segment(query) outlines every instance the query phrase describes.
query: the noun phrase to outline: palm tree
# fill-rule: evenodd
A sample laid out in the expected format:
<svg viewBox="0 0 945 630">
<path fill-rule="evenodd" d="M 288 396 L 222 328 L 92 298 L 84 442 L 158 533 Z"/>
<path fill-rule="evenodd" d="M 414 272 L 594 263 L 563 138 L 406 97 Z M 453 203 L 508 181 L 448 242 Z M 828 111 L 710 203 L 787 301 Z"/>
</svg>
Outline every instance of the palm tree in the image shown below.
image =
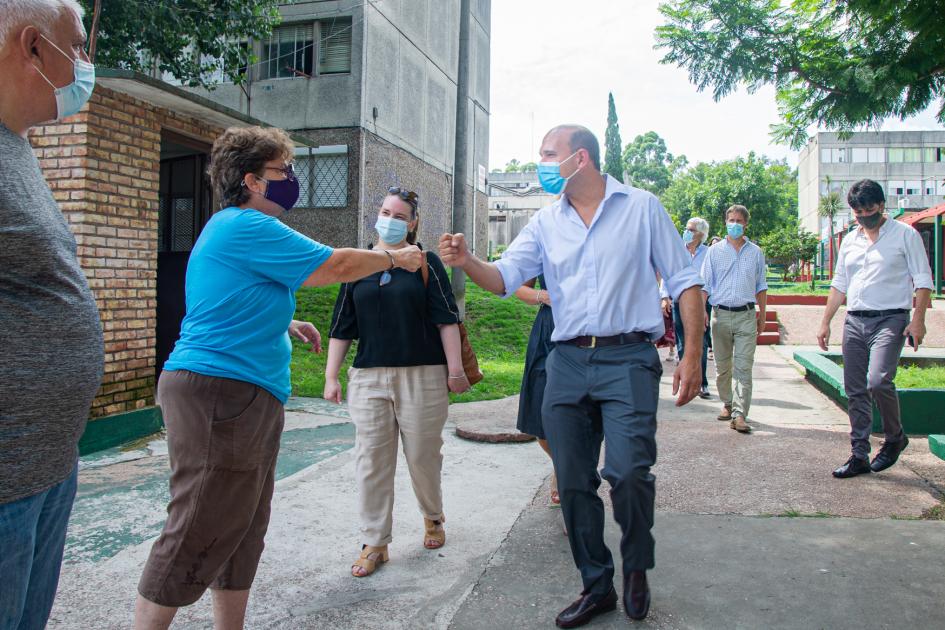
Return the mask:
<svg viewBox="0 0 945 630">
<path fill-rule="evenodd" d="M 844 206 L 841 195 L 837 192 L 830 190 L 831 178 L 826 176 L 827 193 L 820 197 L 819 210 L 820 216 L 825 217 L 829 219 L 829 259 L 828 276 L 832 276 L 834 265 L 834 221 L 836 216 L 843 210 Z"/>
</svg>

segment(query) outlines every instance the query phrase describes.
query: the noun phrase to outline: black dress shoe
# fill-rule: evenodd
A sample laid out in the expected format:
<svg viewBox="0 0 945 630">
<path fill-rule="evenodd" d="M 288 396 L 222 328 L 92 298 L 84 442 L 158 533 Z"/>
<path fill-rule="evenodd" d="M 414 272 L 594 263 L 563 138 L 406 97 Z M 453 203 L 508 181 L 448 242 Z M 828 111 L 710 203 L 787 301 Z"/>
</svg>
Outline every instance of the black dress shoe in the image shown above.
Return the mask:
<svg viewBox="0 0 945 630">
<path fill-rule="evenodd" d="M 582 594 L 580 598 L 558 614 L 555 621 L 556 625 L 561 628 L 572 628 L 584 625 L 600 614 L 615 610 L 617 603 L 617 595 L 613 585 L 608 594 L 602 597 L 598 595 L 588 594 Z"/>
<path fill-rule="evenodd" d="M 870 465 L 872 472 L 879 472 L 884 470 L 896 463 L 900 454 L 907 446 L 909 442 L 907 436 L 903 435 L 903 439 L 897 442 L 884 442 L 880 451 L 872 461 Z"/>
<path fill-rule="evenodd" d="M 712 397 L 711 396 L 707 388 L 703 387 L 698 394 L 699 398 L 704 399 L 709 399 Z"/>
<path fill-rule="evenodd" d="M 632 571 L 624 580 L 624 595 L 623 599 L 626 612 L 631 619 L 638 620 L 645 619 L 648 614 L 651 598 L 645 571 Z"/>
<path fill-rule="evenodd" d="M 844 465 L 833 471 L 833 476 L 837 478 L 847 478 L 862 474 L 871 472 L 871 468 L 868 460 L 851 456 Z"/>
</svg>

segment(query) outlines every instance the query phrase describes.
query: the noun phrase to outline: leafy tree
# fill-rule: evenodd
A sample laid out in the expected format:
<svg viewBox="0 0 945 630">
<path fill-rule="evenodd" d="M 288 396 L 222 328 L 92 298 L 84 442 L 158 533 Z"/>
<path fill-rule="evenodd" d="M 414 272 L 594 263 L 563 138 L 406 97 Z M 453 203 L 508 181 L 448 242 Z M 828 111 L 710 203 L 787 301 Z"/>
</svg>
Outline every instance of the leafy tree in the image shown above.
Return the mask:
<svg viewBox="0 0 945 630">
<path fill-rule="evenodd" d="M 755 240 L 786 225 L 796 224 L 797 202 L 797 173 L 783 161 L 774 161 L 751 152 L 747 156 L 728 161 L 699 164 L 678 174 L 661 197 L 663 203 L 680 226 L 691 217 L 698 216 L 708 220 L 714 234 L 725 235 L 724 213 L 733 203 L 747 206 L 751 215 L 748 236 Z"/>
<path fill-rule="evenodd" d="M 624 163 L 621 151 L 622 144 L 620 134 L 618 121 L 613 94 L 609 92 L 608 103 L 608 108 L 607 125 L 605 133 L 605 159 L 604 172 L 610 175 L 619 181 L 623 182 L 624 172 Z"/>
<path fill-rule="evenodd" d="M 760 240 L 760 245 L 764 252 L 767 262 L 782 267 L 782 280 L 787 280 L 791 272 L 790 265 L 813 261 L 819 246 L 819 237 L 801 228 L 799 230 L 796 220 L 789 222 L 763 236 Z"/>
<path fill-rule="evenodd" d="M 661 195 L 669 186 L 675 174 L 686 166 L 688 162 L 684 156 L 674 157 L 667 149 L 665 141 L 655 131 L 650 131 L 645 134 L 637 136 L 624 150 L 623 157 L 624 167 L 628 174 L 630 184 L 636 187 L 645 189 L 657 195 Z"/>
<path fill-rule="evenodd" d="M 875 125 L 890 115 L 905 118 L 939 102 L 938 121 L 945 122 L 945 4 L 940 0 L 792 0 L 672 0 L 659 6 L 667 22 L 656 29 L 657 47 L 666 51 L 662 61 L 688 68 L 690 79 L 700 91 L 710 87 L 716 101 L 743 85 L 751 92 L 766 84 L 775 86 L 782 123 L 772 126 L 772 137 L 797 149 L 806 143 L 808 126 L 815 125 L 844 132 L 866 125 Z"/>
<path fill-rule="evenodd" d="M 505 167 L 504 172 L 508 173 L 521 172 L 521 163 L 517 159 L 513 158 L 507 163 Z"/>
<path fill-rule="evenodd" d="M 841 196 L 838 192 L 830 190 L 831 179 L 828 175 L 825 179 L 828 193 L 820 197 L 819 208 L 819 215 L 829 219 L 829 271 L 833 271 L 834 265 L 835 253 L 834 248 L 834 233 L 835 217 L 844 210 L 844 204 Z"/>
<path fill-rule="evenodd" d="M 155 64 L 159 71 L 170 73 L 187 86 L 213 88 L 214 74 L 221 73 L 228 79 L 240 84 L 245 78 L 246 66 L 254 60 L 245 42 L 249 39 L 265 39 L 281 20 L 277 0 L 154 0 L 148 1 L 102 0 L 95 45 L 95 63 L 103 67 L 124 68 L 146 72 Z M 80 0 L 86 11 L 86 28 L 91 34 L 95 0 Z"/>
<path fill-rule="evenodd" d="M 528 162 L 523 164 L 522 164 L 520 168 L 521 172 L 537 172 L 537 164 L 534 162 Z"/>
</svg>

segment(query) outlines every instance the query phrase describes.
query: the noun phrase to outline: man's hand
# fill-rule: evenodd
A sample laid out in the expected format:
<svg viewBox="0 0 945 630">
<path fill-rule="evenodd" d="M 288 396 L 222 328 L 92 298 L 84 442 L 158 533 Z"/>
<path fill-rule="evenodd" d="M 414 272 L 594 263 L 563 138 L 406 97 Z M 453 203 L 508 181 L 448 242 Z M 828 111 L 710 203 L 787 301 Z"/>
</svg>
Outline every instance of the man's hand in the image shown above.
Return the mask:
<svg viewBox="0 0 945 630">
<path fill-rule="evenodd" d="M 321 341 L 321 337 L 319 332 L 312 323 L 292 320 L 288 330 L 289 334 L 303 343 L 311 345 L 310 351 L 316 353 L 320 353 L 322 349 Z"/>
<path fill-rule="evenodd" d="M 764 331 L 766 321 L 764 312 L 758 311 L 756 313 L 756 322 L 757 334 L 761 335 Z"/>
<path fill-rule="evenodd" d="M 468 257 L 468 249 L 466 243 L 465 237 L 462 233 L 452 234 L 447 233 L 442 236 L 439 242 L 439 253 L 443 263 L 451 267 L 458 267 L 462 268 L 467 263 Z"/>
<path fill-rule="evenodd" d="M 337 378 L 330 379 L 326 378 L 323 396 L 326 400 L 333 402 L 340 405 L 342 401 L 342 391 L 340 383 Z"/>
<path fill-rule="evenodd" d="M 923 321 L 913 319 L 903 332 L 903 336 L 907 336 L 911 334 L 915 342 L 915 346 L 914 351 L 917 352 L 918 348 L 922 343 L 926 334 L 926 327 Z"/>
<path fill-rule="evenodd" d="M 672 300 L 669 298 L 661 298 L 661 307 L 665 316 L 670 316 L 672 312 Z"/>
<path fill-rule="evenodd" d="M 422 252 L 416 245 L 410 245 L 396 250 L 386 250 L 393 256 L 394 266 L 412 272 L 418 271 L 422 263 Z"/>
<path fill-rule="evenodd" d="M 708 313 L 709 312 L 707 312 L 704 317 L 704 330 L 709 330 L 710 326 L 710 317 Z"/>
<path fill-rule="evenodd" d="M 828 351 L 828 346 L 830 335 L 830 327 L 829 322 L 822 322 L 819 330 L 817 334 L 817 341 L 820 348 L 824 351 Z"/>
<path fill-rule="evenodd" d="M 699 392 L 701 388 L 702 371 L 700 362 L 693 359 L 697 353 L 686 353 L 683 359 L 676 367 L 673 377 L 673 395 L 677 395 L 676 406 L 682 406 L 693 400 Z"/>
</svg>

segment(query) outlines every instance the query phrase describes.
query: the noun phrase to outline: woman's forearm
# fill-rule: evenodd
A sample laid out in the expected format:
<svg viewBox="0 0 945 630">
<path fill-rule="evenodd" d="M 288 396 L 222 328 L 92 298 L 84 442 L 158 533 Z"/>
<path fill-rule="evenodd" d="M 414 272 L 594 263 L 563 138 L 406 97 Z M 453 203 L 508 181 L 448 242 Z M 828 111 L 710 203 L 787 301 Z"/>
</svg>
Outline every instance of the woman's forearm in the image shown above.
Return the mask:
<svg viewBox="0 0 945 630">
<path fill-rule="evenodd" d="M 304 286 L 324 286 L 337 283 L 355 281 L 375 273 L 397 267 L 414 271 L 420 266 L 420 251 L 414 245 L 394 250 L 364 250 L 352 248 L 343 248 L 335 249 L 326 261 L 319 266 L 304 282 Z"/>
<path fill-rule="evenodd" d="M 439 331 L 442 344 L 447 361 L 449 375 L 458 376 L 463 374 L 461 342 L 458 324 L 439 325 Z"/>
<path fill-rule="evenodd" d="M 329 341 L 325 372 L 326 379 L 338 379 L 340 368 L 352 343 L 353 340 L 332 338 Z"/>
</svg>

